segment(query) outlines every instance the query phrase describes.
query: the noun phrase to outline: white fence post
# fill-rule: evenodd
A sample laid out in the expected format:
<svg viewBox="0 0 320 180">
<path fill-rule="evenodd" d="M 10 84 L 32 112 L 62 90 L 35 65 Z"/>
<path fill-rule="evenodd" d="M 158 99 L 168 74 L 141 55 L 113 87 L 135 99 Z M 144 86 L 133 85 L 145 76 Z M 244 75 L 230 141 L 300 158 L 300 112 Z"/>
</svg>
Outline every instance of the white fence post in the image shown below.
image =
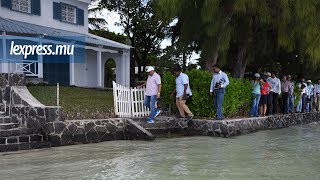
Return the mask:
<svg viewBox="0 0 320 180">
<path fill-rule="evenodd" d="M 113 82 L 114 107 L 115 113 L 118 117 L 141 117 L 148 116 L 150 112 L 148 108 L 145 107 L 143 103 L 144 101 L 144 94 L 145 88 L 135 88 L 125 87 L 120 85 Z"/>
<path fill-rule="evenodd" d="M 57 94 L 56 92 L 57 98 L 57 107 L 59 107 L 59 96 L 60 92 L 59 94 L 60 88 L 59 87 L 59 83 L 57 83 Z"/>
</svg>

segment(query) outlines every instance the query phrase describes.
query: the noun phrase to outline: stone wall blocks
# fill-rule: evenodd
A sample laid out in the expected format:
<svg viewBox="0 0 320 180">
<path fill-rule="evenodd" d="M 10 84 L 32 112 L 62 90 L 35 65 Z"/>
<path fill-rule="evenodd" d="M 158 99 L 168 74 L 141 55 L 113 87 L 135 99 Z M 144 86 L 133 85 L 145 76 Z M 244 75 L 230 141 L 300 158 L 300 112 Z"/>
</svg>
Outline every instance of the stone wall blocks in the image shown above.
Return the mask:
<svg viewBox="0 0 320 180">
<path fill-rule="evenodd" d="M 78 128 L 74 134 L 73 137 L 73 141 L 76 142 L 87 143 L 86 139 L 85 132 L 84 128 Z"/>
<path fill-rule="evenodd" d="M 76 126 L 78 125 L 73 124 L 69 124 L 68 126 L 68 130 L 72 133 L 70 134 L 74 134 L 76 131 L 78 127 Z"/>
<path fill-rule="evenodd" d="M 61 144 L 61 137 L 59 135 L 55 134 L 50 134 L 48 138 L 51 143 L 51 146 L 56 147 L 57 146 L 61 146 L 62 142 Z"/>
<path fill-rule="evenodd" d="M 12 93 L 12 103 L 16 105 L 21 105 L 22 103 L 22 101 L 19 95 L 15 93 Z"/>
<path fill-rule="evenodd" d="M 97 132 L 93 129 L 90 129 L 90 131 L 86 132 L 85 136 L 86 134 L 86 141 L 92 143 L 99 142 L 100 140 L 99 141 L 99 136 Z"/>
<path fill-rule="evenodd" d="M 45 109 L 41 107 L 37 107 L 39 108 L 36 108 L 37 116 L 42 117 L 46 116 L 45 115 Z"/>
<path fill-rule="evenodd" d="M 88 122 L 84 125 L 85 131 L 85 132 L 89 132 L 94 126 L 95 128 L 95 126 L 94 122 Z"/>
<path fill-rule="evenodd" d="M 27 126 L 27 128 L 31 129 L 34 134 L 36 134 L 40 132 L 41 132 L 42 128 L 39 122 L 39 121 L 36 120 L 32 118 L 27 118 L 26 122 Z"/>
<path fill-rule="evenodd" d="M 117 127 L 113 124 L 111 123 L 107 123 L 105 126 L 110 133 L 113 133 L 117 131 Z"/>
<path fill-rule="evenodd" d="M 54 123 L 46 123 L 43 127 L 45 133 L 48 134 L 54 133 Z"/>
<path fill-rule="evenodd" d="M 63 122 L 55 122 L 54 125 L 55 134 L 61 134 L 64 130 L 66 128 L 66 124 Z"/>
<path fill-rule="evenodd" d="M 64 145 L 73 144 L 73 141 L 72 140 L 74 139 L 73 135 L 68 129 L 64 129 L 64 130 L 61 136 L 61 145 Z"/>
</svg>

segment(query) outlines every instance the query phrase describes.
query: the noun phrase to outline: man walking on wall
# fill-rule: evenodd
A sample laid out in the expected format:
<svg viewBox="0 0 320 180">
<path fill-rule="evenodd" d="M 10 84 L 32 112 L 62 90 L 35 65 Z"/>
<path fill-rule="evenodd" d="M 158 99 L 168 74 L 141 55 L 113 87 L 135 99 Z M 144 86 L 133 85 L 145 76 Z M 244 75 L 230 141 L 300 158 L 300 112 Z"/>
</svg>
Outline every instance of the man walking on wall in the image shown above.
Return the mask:
<svg viewBox="0 0 320 180">
<path fill-rule="evenodd" d="M 161 111 L 156 108 L 155 105 L 158 98 L 160 98 L 161 86 L 161 79 L 160 75 L 156 73 L 153 67 L 148 67 L 147 71 L 149 74 L 147 81 L 147 82 L 137 87 L 140 87 L 146 85 L 144 104 L 144 105 L 150 109 L 150 113 L 149 117 L 147 121 L 149 123 L 154 123 L 154 118 L 158 115 L 159 115 Z"/>
<path fill-rule="evenodd" d="M 186 116 L 188 120 L 191 120 L 192 119 L 194 115 L 193 114 L 190 110 L 186 104 L 187 99 L 192 96 L 192 93 L 190 87 L 189 81 L 189 77 L 185 74 L 182 72 L 180 67 L 175 67 L 173 70 L 173 72 L 176 78 L 176 89 L 171 93 L 172 97 L 176 92 L 176 104 L 180 114 L 180 118 L 185 118 Z M 187 117 L 186 115 L 187 113 Z"/>
<path fill-rule="evenodd" d="M 216 118 L 217 120 L 221 120 L 224 119 L 222 107 L 224 99 L 225 89 L 229 84 L 229 80 L 227 74 L 222 71 L 221 70 L 219 66 L 220 65 L 215 64 L 214 66 L 213 64 L 213 75 L 210 87 L 210 94 L 211 96 L 214 95 L 214 104 L 216 111 Z"/>
</svg>

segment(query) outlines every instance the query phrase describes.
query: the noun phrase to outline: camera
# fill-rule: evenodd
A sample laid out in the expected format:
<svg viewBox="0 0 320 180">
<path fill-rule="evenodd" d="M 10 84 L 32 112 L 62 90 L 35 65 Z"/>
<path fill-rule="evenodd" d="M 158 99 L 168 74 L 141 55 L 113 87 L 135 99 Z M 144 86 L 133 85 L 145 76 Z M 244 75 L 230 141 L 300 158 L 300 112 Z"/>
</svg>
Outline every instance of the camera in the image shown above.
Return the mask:
<svg viewBox="0 0 320 180">
<path fill-rule="evenodd" d="M 216 82 L 215 87 L 217 89 L 221 88 L 222 83 L 221 79 L 220 81 Z"/>
</svg>

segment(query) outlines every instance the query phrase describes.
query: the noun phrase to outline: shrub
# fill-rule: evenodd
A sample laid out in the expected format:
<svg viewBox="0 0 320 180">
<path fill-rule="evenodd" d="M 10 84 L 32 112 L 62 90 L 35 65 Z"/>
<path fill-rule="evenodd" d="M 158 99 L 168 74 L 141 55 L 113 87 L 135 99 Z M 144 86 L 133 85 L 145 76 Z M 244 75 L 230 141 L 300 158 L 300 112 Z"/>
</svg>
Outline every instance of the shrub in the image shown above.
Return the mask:
<svg viewBox="0 0 320 180">
<path fill-rule="evenodd" d="M 213 97 L 209 95 L 210 86 L 212 77 L 212 73 L 205 71 L 194 69 L 185 73 L 189 76 L 191 90 L 193 94 L 191 101 L 187 102 L 189 107 L 194 114 L 194 115 L 206 117 L 214 117 L 215 113 L 213 103 Z M 228 116 L 243 115 L 243 112 L 248 113 L 251 101 L 251 91 L 252 87 L 250 81 L 243 79 L 237 79 L 229 77 L 230 83 L 227 87 L 223 107 L 224 115 Z M 162 97 L 163 100 L 166 105 L 171 105 L 171 107 L 175 107 L 175 97 L 169 96 L 175 87 L 175 77 L 169 72 L 164 72 L 162 79 L 163 80 Z"/>
</svg>

